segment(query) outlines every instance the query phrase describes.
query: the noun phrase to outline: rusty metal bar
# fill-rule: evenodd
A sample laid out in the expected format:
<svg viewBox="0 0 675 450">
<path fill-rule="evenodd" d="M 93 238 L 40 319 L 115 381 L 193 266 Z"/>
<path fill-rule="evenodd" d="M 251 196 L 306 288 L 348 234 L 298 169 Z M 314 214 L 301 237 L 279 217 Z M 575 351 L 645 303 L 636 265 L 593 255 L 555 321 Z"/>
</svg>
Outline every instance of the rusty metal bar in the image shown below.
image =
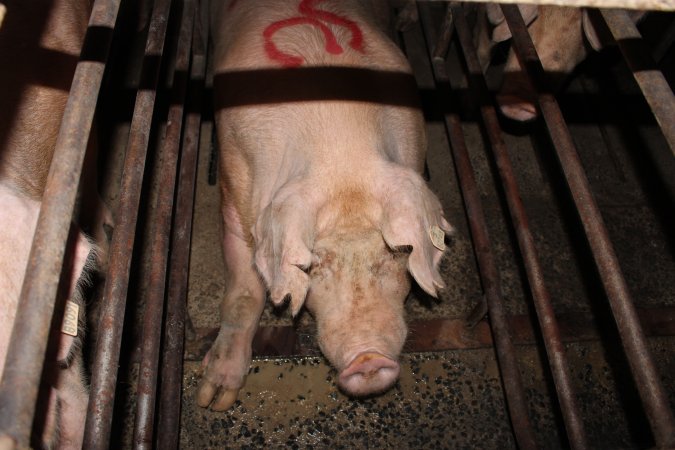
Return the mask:
<svg viewBox="0 0 675 450">
<path fill-rule="evenodd" d="M 28 446 L 50 327 L 55 307 L 55 301 L 82 168 L 99 92 L 119 7 L 119 0 L 97 0 L 94 4 L 78 65 L 76 69 L 57 140 L 27 267 L 7 355 L 0 392 L 0 441 L 12 439 L 21 447 Z"/>
<path fill-rule="evenodd" d="M 547 88 L 545 73 L 518 9 L 514 6 L 502 5 L 502 9 L 513 36 L 513 44 L 522 67 L 527 68 L 527 73 L 539 93 L 538 104 L 548 129 L 582 223 L 612 310 L 627 358 L 658 446 L 662 448 L 675 447 L 675 422 L 664 389 L 650 353 L 624 278 L 599 210 L 593 196 L 570 134 L 556 100 Z"/>
<path fill-rule="evenodd" d="M 642 37 L 626 11 L 616 10 L 600 10 L 603 17 L 622 53 L 656 119 L 674 155 L 675 155 L 675 96 L 664 76 L 651 56 L 651 52 L 647 45 L 642 41 Z"/>
<path fill-rule="evenodd" d="M 161 145 L 157 201 L 150 215 L 151 232 L 150 255 L 151 266 L 144 309 L 142 329 L 141 358 L 136 400 L 137 407 L 134 430 L 133 445 L 134 449 L 152 449 L 155 418 L 155 408 L 157 392 L 158 368 L 163 321 L 167 266 L 179 151 L 182 131 L 184 106 L 186 95 L 195 8 L 195 0 L 186 0 L 182 5 L 182 14 L 177 47 L 171 106 L 168 113 L 166 133 Z"/>
<path fill-rule="evenodd" d="M 471 328 L 467 328 L 465 318 L 438 318 L 412 321 L 409 325 L 409 332 L 403 349 L 404 353 L 490 348 L 494 344 L 488 323 L 484 319 Z M 254 338 L 252 348 L 254 357 L 320 356 L 321 352 L 312 330 L 299 330 L 292 326 L 264 326 L 259 327 Z M 593 314 L 582 312 L 571 312 L 556 315 L 563 343 L 600 341 L 612 325 L 605 322 L 599 322 Z M 638 308 L 638 315 L 642 326 L 648 336 L 661 337 L 675 337 L 675 307 Z M 529 314 L 507 316 L 513 341 L 516 346 L 537 345 L 540 339 Z M 201 362 L 218 335 L 219 328 L 197 328 L 194 340 L 185 343 L 185 361 Z"/>
<path fill-rule="evenodd" d="M 477 93 L 482 118 L 502 183 L 525 267 L 556 389 L 571 448 L 576 449 L 589 448 L 570 377 L 560 332 L 555 316 L 548 290 L 545 285 L 543 270 L 540 264 L 536 249 L 511 163 L 506 145 L 503 141 L 496 111 L 490 100 L 488 88 L 473 43 L 472 35 L 462 9 L 458 4 L 453 3 L 448 7 L 454 17 L 458 35 L 469 73 L 469 82 Z"/>
<path fill-rule="evenodd" d="M 650 10 L 659 11 L 675 11 L 675 0 L 516 0 L 464 0 L 470 3 L 487 3 L 510 4 L 516 3 L 521 4 L 550 5 L 572 7 L 616 8 L 625 9 Z M 434 1 L 439 2 L 441 1 L 446 2 L 449 0 L 423 0 L 430 2 Z"/>
<path fill-rule="evenodd" d="M 495 348 L 502 378 L 509 414 L 518 446 L 522 449 L 536 449 L 537 445 L 529 417 L 526 398 L 517 364 L 517 360 L 505 311 L 503 306 L 500 277 L 491 248 L 490 240 L 481 200 L 466 146 L 460 121 L 456 113 L 447 113 L 445 117 L 446 128 L 472 236 L 481 279 L 487 303 L 491 328 L 495 342 Z M 428 48 L 437 39 L 428 7 L 420 4 L 420 17 L 422 21 L 433 71 L 439 91 L 446 87 L 446 94 L 451 94 L 448 77 L 444 64 L 437 60 L 434 61 L 432 51 Z"/>
<path fill-rule="evenodd" d="M 194 20 L 192 65 L 190 71 L 190 86 L 187 97 L 187 108 L 177 191 L 170 266 L 166 318 L 160 389 L 159 430 L 157 441 L 157 449 L 178 449 L 182 392 L 183 360 L 184 349 L 187 291 L 190 255 L 190 248 L 201 121 L 202 96 L 206 69 L 206 43 L 203 39 L 203 30 L 198 12 Z M 201 3 L 200 8 L 208 8 L 207 4 Z M 208 29 L 208 23 L 203 27 Z"/>
<path fill-rule="evenodd" d="M 128 141 L 122 177 L 116 225 L 111 244 L 109 266 L 104 289 L 99 321 L 99 334 L 95 348 L 95 355 L 92 370 L 91 391 L 84 437 L 84 446 L 89 449 L 107 450 L 109 444 L 121 343 L 129 281 L 131 261 L 134 245 L 141 190 L 156 94 L 156 88 L 162 56 L 171 0 L 158 0 L 154 3 L 146 45 L 141 76 L 142 85 L 137 95 Z"/>
</svg>

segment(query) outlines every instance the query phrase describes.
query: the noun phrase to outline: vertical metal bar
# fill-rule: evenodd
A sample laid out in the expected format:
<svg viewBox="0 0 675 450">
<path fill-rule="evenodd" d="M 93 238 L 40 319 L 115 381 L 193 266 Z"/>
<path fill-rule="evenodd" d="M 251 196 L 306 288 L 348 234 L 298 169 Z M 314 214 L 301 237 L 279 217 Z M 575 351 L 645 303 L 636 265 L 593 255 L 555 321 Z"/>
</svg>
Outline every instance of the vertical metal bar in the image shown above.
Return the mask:
<svg viewBox="0 0 675 450">
<path fill-rule="evenodd" d="M 194 23 L 192 64 L 190 74 L 190 85 L 187 98 L 187 108 L 177 191 L 171 255 L 169 266 L 169 278 L 166 321 L 163 346 L 160 403 L 157 448 L 164 449 L 178 449 L 182 393 L 183 359 L 184 347 L 187 291 L 190 255 L 190 248 L 201 121 L 202 95 L 206 68 L 206 42 L 202 39 L 203 33 L 199 14 L 196 13 Z M 203 2 L 199 8 L 209 8 Z M 202 27 L 208 29 L 208 22 Z"/>
<path fill-rule="evenodd" d="M 147 39 L 142 71 L 141 88 L 137 95 L 127 148 L 122 177 L 116 224 L 110 250 L 109 268 L 105 283 L 99 323 L 99 334 L 96 344 L 92 372 L 91 391 L 84 437 L 84 446 L 89 449 L 107 449 L 109 445 L 122 334 L 128 289 L 131 260 L 133 252 L 141 190 L 159 73 L 171 0 L 157 0 L 154 5 Z"/>
<path fill-rule="evenodd" d="M 445 114 L 445 122 L 454 161 L 468 218 L 483 287 L 488 307 L 491 329 L 494 336 L 495 348 L 502 377 L 509 414 L 518 446 L 522 449 L 536 449 L 537 445 L 529 417 L 526 398 L 517 364 L 517 360 L 503 306 L 500 279 L 492 251 L 482 204 L 464 139 L 462 126 L 456 113 Z M 428 48 L 437 39 L 428 7 L 420 4 L 420 12 Z M 433 59 L 432 51 L 428 49 L 437 87 L 447 86 L 449 95 L 450 88 L 448 76 L 443 62 Z"/>
<path fill-rule="evenodd" d="M 547 88 L 544 71 L 526 27 L 516 6 L 502 5 L 503 12 L 513 36 L 513 42 L 518 58 L 539 93 L 538 104 L 546 123 L 583 226 L 612 310 L 627 358 L 658 446 L 662 448 L 675 447 L 675 422 L 662 384 L 657 372 L 627 286 L 599 210 L 595 202 L 572 139 L 555 99 Z"/>
<path fill-rule="evenodd" d="M 195 6 L 194 0 L 186 0 L 182 6 L 182 15 L 178 43 L 171 104 L 168 114 L 166 133 L 161 145 L 157 203 L 150 214 L 151 232 L 150 257 L 151 264 L 143 320 L 140 367 L 136 401 L 137 407 L 133 446 L 137 449 L 152 449 L 158 374 L 158 365 L 162 332 L 167 265 L 179 149 L 180 145 L 185 97 L 188 76 Z"/>
<path fill-rule="evenodd" d="M 643 41 L 640 33 L 626 11 L 622 10 L 604 10 L 600 11 L 636 80 L 646 100 L 650 106 L 659 125 L 674 155 L 675 155 L 675 96 L 668 83 L 652 57 L 650 50 Z"/>
<path fill-rule="evenodd" d="M 79 62 L 76 68 L 55 148 L 31 251 L 6 359 L 3 377 L 0 389 L 0 440 L 8 441 L 6 434 L 20 446 L 28 446 L 49 332 L 55 305 L 55 301 L 83 163 L 103 75 L 119 7 L 119 0 L 97 0 L 93 7 Z"/>
<path fill-rule="evenodd" d="M 572 386 L 560 332 L 554 313 L 549 294 L 544 282 L 543 270 L 540 265 L 530 228 L 506 146 L 503 140 L 495 108 L 490 100 L 487 85 L 473 43 L 472 36 L 461 6 L 452 2 L 447 8 L 452 10 L 460 43 L 463 51 L 469 74 L 469 81 L 477 92 L 483 122 L 503 185 L 511 217 L 515 228 L 543 338 L 569 439 L 570 446 L 574 449 L 588 448 L 582 419 L 578 411 L 577 403 Z"/>
</svg>

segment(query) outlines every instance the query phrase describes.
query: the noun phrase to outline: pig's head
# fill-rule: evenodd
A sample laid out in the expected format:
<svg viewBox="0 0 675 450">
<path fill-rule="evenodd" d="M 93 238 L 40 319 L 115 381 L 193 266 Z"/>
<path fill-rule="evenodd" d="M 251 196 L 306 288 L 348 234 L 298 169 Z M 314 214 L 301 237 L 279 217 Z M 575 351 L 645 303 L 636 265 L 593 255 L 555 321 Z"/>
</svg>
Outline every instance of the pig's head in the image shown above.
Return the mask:
<svg viewBox="0 0 675 450">
<path fill-rule="evenodd" d="M 355 186 L 329 194 L 316 208 L 297 209 L 286 223 L 297 226 L 291 230 L 268 232 L 275 226 L 270 223 L 256 227 L 261 232 L 268 230 L 267 236 L 259 235 L 268 251 L 274 247 L 271 241 L 288 243 L 276 247 L 279 257 L 265 250 L 256 252 L 256 262 L 270 289 L 271 298 L 276 304 L 291 296 L 291 312 L 296 313 L 304 303 L 317 322 L 319 344 L 324 354 L 339 372 L 338 384 L 348 395 L 361 396 L 383 392 L 396 382 L 399 372 L 398 360 L 407 332 L 404 316 L 404 302 L 410 289 L 411 275 L 425 291 L 434 296 L 443 285 L 438 269 L 444 246 L 442 238 L 452 228 L 443 217 L 440 203 L 418 175 L 406 169 L 389 170 L 386 177 L 378 177 L 377 186 Z M 437 232 L 433 242 L 429 232 Z"/>
<path fill-rule="evenodd" d="M 549 74 L 550 88 L 555 91 L 560 89 L 568 76 L 587 55 L 589 46 L 595 50 L 600 50 L 604 40 L 600 38 L 593 22 L 589 19 L 588 11 L 581 9 L 551 6 L 519 5 L 519 9 L 531 36 L 544 70 Z M 502 85 L 497 96 L 497 102 L 501 111 L 506 117 L 522 122 L 534 119 L 537 115 L 536 103 L 538 98 L 521 66 L 513 49 L 510 49 L 504 69 L 504 77 Z M 488 22 L 494 27 L 492 31 L 492 41 L 496 43 L 505 41 L 511 38 L 511 34 L 500 7 L 494 3 L 486 6 Z"/>
</svg>

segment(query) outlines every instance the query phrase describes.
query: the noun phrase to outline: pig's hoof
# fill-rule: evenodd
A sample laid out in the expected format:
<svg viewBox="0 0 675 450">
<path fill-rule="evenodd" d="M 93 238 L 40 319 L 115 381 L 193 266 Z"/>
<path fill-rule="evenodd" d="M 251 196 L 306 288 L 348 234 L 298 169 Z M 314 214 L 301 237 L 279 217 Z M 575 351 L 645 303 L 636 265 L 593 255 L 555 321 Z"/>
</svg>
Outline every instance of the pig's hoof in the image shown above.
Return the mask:
<svg viewBox="0 0 675 450">
<path fill-rule="evenodd" d="M 230 408 L 236 401 L 238 395 L 239 389 L 228 389 L 210 382 L 203 378 L 198 388 L 197 397 L 197 402 L 198 406 L 206 408 L 210 406 L 213 411 L 224 411 Z"/>
<path fill-rule="evenodd" d="M 340 373 L 338 383 L 341 389 L 351 396 L 364 396 L 383 392 L 390 388 L 397 380 L 400 370 L 399 364 L 397 362 L 377 353 L 361 353 Z"/>
</svg>

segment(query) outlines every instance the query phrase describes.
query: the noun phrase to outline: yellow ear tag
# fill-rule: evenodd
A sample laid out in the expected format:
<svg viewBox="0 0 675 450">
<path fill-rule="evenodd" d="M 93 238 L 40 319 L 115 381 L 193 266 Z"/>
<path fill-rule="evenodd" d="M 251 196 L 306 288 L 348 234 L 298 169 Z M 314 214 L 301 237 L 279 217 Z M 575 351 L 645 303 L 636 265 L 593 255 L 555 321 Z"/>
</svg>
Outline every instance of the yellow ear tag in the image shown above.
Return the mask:
<svg viewBox="0 0 675 450">
<path fill-rule="evenodd" d="M 435 225 L 429 228 L 429 233 L 430 237 L 433 244 L 438 250 L 442 251 L 446 251 L 445 238 L 445 233 L 439 226 Z"/>
<path fill-rule="evenodd" d="M 76 337 L 78 330 L 79 305 L 69 300 L 66 304 L 62 326 L 61 331 L 62 332 L 71 336 Z"/>
</svg>

